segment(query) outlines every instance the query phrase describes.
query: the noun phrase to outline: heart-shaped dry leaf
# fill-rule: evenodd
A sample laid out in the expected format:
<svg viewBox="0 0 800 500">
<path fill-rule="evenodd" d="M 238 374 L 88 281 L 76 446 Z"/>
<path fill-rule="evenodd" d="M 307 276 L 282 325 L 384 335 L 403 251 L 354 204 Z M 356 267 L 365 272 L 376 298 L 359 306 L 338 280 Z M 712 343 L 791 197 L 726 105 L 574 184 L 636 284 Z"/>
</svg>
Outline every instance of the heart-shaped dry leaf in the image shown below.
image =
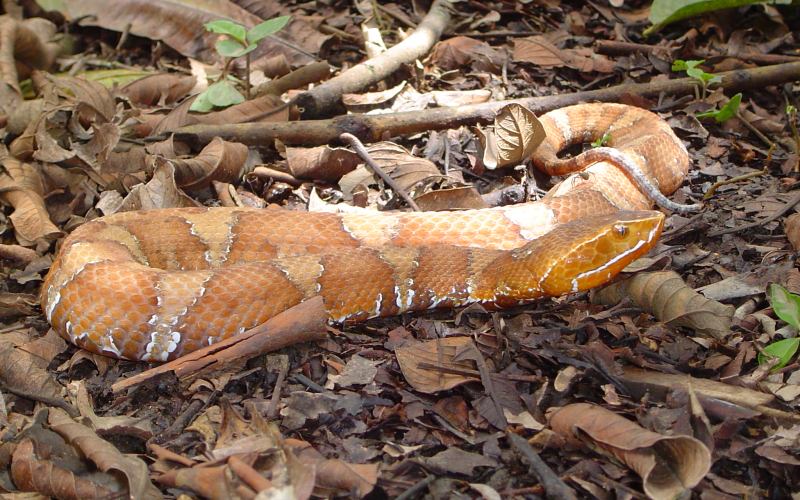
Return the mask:
<svg viewBox="0 0 800 500">
<path fill-rule="evenodd" d="M 545 135 L 543 127 L 532 111 L 517 103 L 511 103 L 500 110 L 495 120 L 495 128 L 498 166 L 501 167 L 512 164 L 516 164 L 529 157 L 544 139 Z"/>
</svg>

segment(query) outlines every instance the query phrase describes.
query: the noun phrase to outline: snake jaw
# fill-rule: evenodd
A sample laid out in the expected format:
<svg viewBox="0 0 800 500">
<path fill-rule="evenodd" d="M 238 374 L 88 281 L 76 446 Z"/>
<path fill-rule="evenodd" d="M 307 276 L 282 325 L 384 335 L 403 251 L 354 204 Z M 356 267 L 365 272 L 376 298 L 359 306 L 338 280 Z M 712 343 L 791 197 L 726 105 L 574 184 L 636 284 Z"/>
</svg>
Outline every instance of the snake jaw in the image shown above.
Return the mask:
<svg viewBox="0 0 800 500">
<path fill-rule="evenodd" d="M 623 211 L 612 215 L 586 218 L 565 224 L 505 257 L 503 264 L 507 269 L 503 274 L 507 277 L 499 287 L 506 296 L 520 298 L 537 298 L 545 295 L 558 296 L 590 289 L 606 282 L 615 276 L 629 264 L 649 251 L 656 243 L 663 227 L 664 214 L 654 211 Z"/>
</svg>

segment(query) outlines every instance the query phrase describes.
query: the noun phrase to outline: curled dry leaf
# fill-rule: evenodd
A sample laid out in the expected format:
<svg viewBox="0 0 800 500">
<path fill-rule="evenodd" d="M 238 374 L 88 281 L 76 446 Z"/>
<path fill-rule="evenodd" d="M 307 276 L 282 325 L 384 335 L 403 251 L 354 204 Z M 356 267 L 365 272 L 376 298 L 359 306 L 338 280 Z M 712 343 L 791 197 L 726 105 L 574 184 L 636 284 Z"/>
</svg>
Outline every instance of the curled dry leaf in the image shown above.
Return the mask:
<svg viewBox="0 0 800 500">
<path fill-rule="evenodd" d="M 442 174 L 433 162 L 410 154 L 406 149 L 399 145 L 389 142 L 380 142 L 367 147 L 368 151 L 377 164 L 404 190 L 409 191 L 420 182 L 433 178 L 442 178 Z"/>
<path fill-rule="evenodd" d="M 146 184 L 138 184 L 134 186 L 124 200 L 120 211 L 144 210 L 149 209 L 184 207 L 195 207 L 200 205 L 189 197 L 175 185 L 174 172 L 174 167 L 164 159 L 156 167 L 152 179 Z"/>
<path fill-rule="evenodd" d="M 243 172 L 243 167 L 248 154 L 248 148 L 244 144 L 228 142 L 216 136 L 196 157 L 189 159 L 179 159 L 169 160 L 175 169 L 175 182 L 178 187 L 190 192 L 200 190 L 209 186 L 212 181 L 226 182 L 230 183 L 239 179 Z"/>
<path fill-rule="evenodd" d="M 651 498 L 657 500 L 672 500 L 682 495 L 698 484 L 709 471 L 711 464 L 711 456 L 708 448 L 695 438 L 686 436 L 664 436 L 648 430 L 602 407 L 584 403 L 579 403 L 566 406 L 555 411 L 550 417 L 549 423 L 554 431 L 565 436 L 573 442 L 614 458 L 631 468 L 642 477 L 644 492 Z"/>
<path fill-rule="evenodd" d="M 15 449 L 12 457 L 11 474 L 15 484 L 20 491 L 27 492 L 35 492 L 45 496 L 60 499 L 89 499 L 100 498 L 114 494 L 118 489 L 110 489 L 97 482 L 96 478 L 88 478 L 82 477 L 65 466 L 65 460 L 58 450 L 50 447 L 36 446 L 31 439 L 25 438 Z"/>
<path fill-rule="evenodd" d="M 788 239 L 795 251 L 800 250 L 800 213 L 795 213 L 787 218 L 784 223 L 785 229 L 785 233 Z"/>
<path fill-rule="evenodd" d="M 10 216 L 18 243 L 23 246 L 31 246 L 41 238 L 58 238 L 61 234 L 60 230 L 50 221 L 43 197 L 43 188 L 39 174 L 33 166 L 9 156 L 0 156 L 0 164 L 6 171 L 0 173 L 0 199 L 5 203 L 14 207 L 14 211 Z"/>
<path fill-rule="evenodd" d="M 655 316 L 658 320 L 673 326 L 683 326 L 708 335 L 720 340 L 729 334 L 735 307 L 706 298 L 686 285 L 679 275 L 671 270 L 651 273 L 642 273 L 623 281 L 608 286 L 598 292 L 593 299 L 597 303 L 609 305 L 618 303 L 623 297 L 628 296 L 642 309 Z"/>
<path fill-rule="evenodd" d="M 511 103 L 500 110 L 495 118 L 493 129 L 482 130 L 476 129 L 482 149 L 482 160 L 486 168 L 491 169 L 519 163 L 532 154 L 545 138 L 545 133 L 543 128 L 535 114 L 523 106 L 516 103 Z"/>
<path fill-rule="evenodd" d="M 286 449 L 291 451 L 301 463 L 309 467 L 313 466 L 316 471 L 316 478 L 315 491 L 319 494 L 326 491 L 337 495 L 354 492 L 359 497 L 364 497 L 372 491 L 377 483 L 378 475 L 378 464 L 353 464 L 337 459 L 327 459 L 307 442 L 294 439 L 286 439 L 283 443 Z"/>
<path fill-rule="evenodd" d="M 480 377 L 448 373 L 444 371 L 435 371 L 420 367 L 421 363 L 431 364 L 453 369 L 475 371 L 475 363 L 469 360 L 456 361 L 452 360 L 461 350 L 464 346 L 473 343 L 469 337 L 450 337 L 426 342 L 416 342 L 396 348 L 397 361 L 406 380 L 415 390 L 429 394 L 451 389 L 459 385 L 469 382 L 480 381 Z"/>
<path fill-rule="evenodd" d="M 52 22 L 41 18 L 34 18 L 22 21 L 15 19 L 9 15 L 2 15 L 0 19 L 0 38 L 2 42 L 0 46 L 0 74 L 3 82 L 9 87 L 1 86 L 0 91 L 0 110 L 6 114 L 13 112 L 23 99 L 19 83 L 20 79 L 27 78 L 32 70 L 49 68 L 61 50 L 60 44 L 54 42 L 56 27 Z"/>
<path fill-rule="evenodd" d="M 545 138 L 545 130 L 533 112 L 518 103 L 511 103 L 500 110 L 495 119 L 494 130 L 496 137 L 498 167 L 519 163 L 530 156 Z"/>
<path fill-rule="evenodd" d="M 150 481 L 147 466 L 142 460 L 130 455 L 124 455 L 111 444 L 97 436 L 91 429 L 75 422 L 62 410 L 50 408 L 48 422 L 51 430 L 57 433 L 65 440 L 80 451 L 81 456 L 89 460 L 100 470 L 117 478 L 124 477 L 131 498 L 146 500 L 155 500 L 163 498 L 161 493 Z"/>
</svg>

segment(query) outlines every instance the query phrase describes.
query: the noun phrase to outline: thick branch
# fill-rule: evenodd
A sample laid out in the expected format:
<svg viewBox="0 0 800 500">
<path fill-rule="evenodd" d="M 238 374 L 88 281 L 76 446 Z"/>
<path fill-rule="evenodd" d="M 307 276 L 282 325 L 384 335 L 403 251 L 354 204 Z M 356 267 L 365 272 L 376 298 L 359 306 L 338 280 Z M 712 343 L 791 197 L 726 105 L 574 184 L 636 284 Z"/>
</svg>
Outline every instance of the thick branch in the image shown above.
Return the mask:
<svg viewBox="0 0 800 500">
<path fill-rule="evenodd" d="M 355 66 L 344 73 L 299 96 L 296 104 L 302 111 L 303 117 L 315 117 L 324 115 L 341 103 L 342 94 L 360 92 L 372 85 L 386 79 L 399 69 L 402 64 L 410 63 L 427 54 L 440 37 L 450 21 L 450 0 L 436 0 L 419 26 L 407 39 L 378 56 Z"/>
<path fill-rule="evenodd" d="M 449 108 L 437 108 L 418 111 L 379 115 L 354 114 L 326 120 L 218 125 L 193 125 L 176 130 L 176 139 L 200 147 L 211 141 L 217 135 L 228 141 L 239 142 L 249 145 L 263 145 L 278 139 L 285 143 L 303 145 L 318 145 L 336 142 L 342 133 L 351 133 L 366 143 L 378 141 L 387 133 L 392 136 L 430 130 L 439 130 L 491 123 L 499 109 L 511 102 L 516 102 L 538 113 L 544 112 L 580 102 L 617 102 L 625 94 L 656 99 L 661 93 L 677 96 L 693 93 L 697 82 L 689 77 L 661 82 L 642 84 L 625 84 L 609 88 L 571 94 L 564 94 Z M 800 80 L 800 61 L 784 64 L 718 73 L 722 80 L 720 86 L 727 92 L 733 93 Z"/>
</svg>

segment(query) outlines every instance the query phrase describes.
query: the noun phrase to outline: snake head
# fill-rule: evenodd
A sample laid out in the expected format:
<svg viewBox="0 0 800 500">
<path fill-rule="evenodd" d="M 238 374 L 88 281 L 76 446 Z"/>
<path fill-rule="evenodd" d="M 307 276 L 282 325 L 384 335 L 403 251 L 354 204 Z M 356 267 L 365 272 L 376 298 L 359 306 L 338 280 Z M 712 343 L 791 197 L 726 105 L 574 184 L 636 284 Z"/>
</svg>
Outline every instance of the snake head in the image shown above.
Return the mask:
<svg viewBox="0 0 800 500">
<path fill-rule="evenodd" d="M 500 287 L 506 294 L 520 296 L 520 292 L 527 291 L 535 298 L 535 294 L 557 296 L 585 290 L 606 283 L 629 264 L 649 251 L 656 243 L 663 227 L 664 215 L 656 211 L 621 211 L 610 215 L 583 218 L 561 225 L 549 233 L 512 252 L 504 264 L 512 268 L 503 273 L 505 277 Z"/>
</svg>

